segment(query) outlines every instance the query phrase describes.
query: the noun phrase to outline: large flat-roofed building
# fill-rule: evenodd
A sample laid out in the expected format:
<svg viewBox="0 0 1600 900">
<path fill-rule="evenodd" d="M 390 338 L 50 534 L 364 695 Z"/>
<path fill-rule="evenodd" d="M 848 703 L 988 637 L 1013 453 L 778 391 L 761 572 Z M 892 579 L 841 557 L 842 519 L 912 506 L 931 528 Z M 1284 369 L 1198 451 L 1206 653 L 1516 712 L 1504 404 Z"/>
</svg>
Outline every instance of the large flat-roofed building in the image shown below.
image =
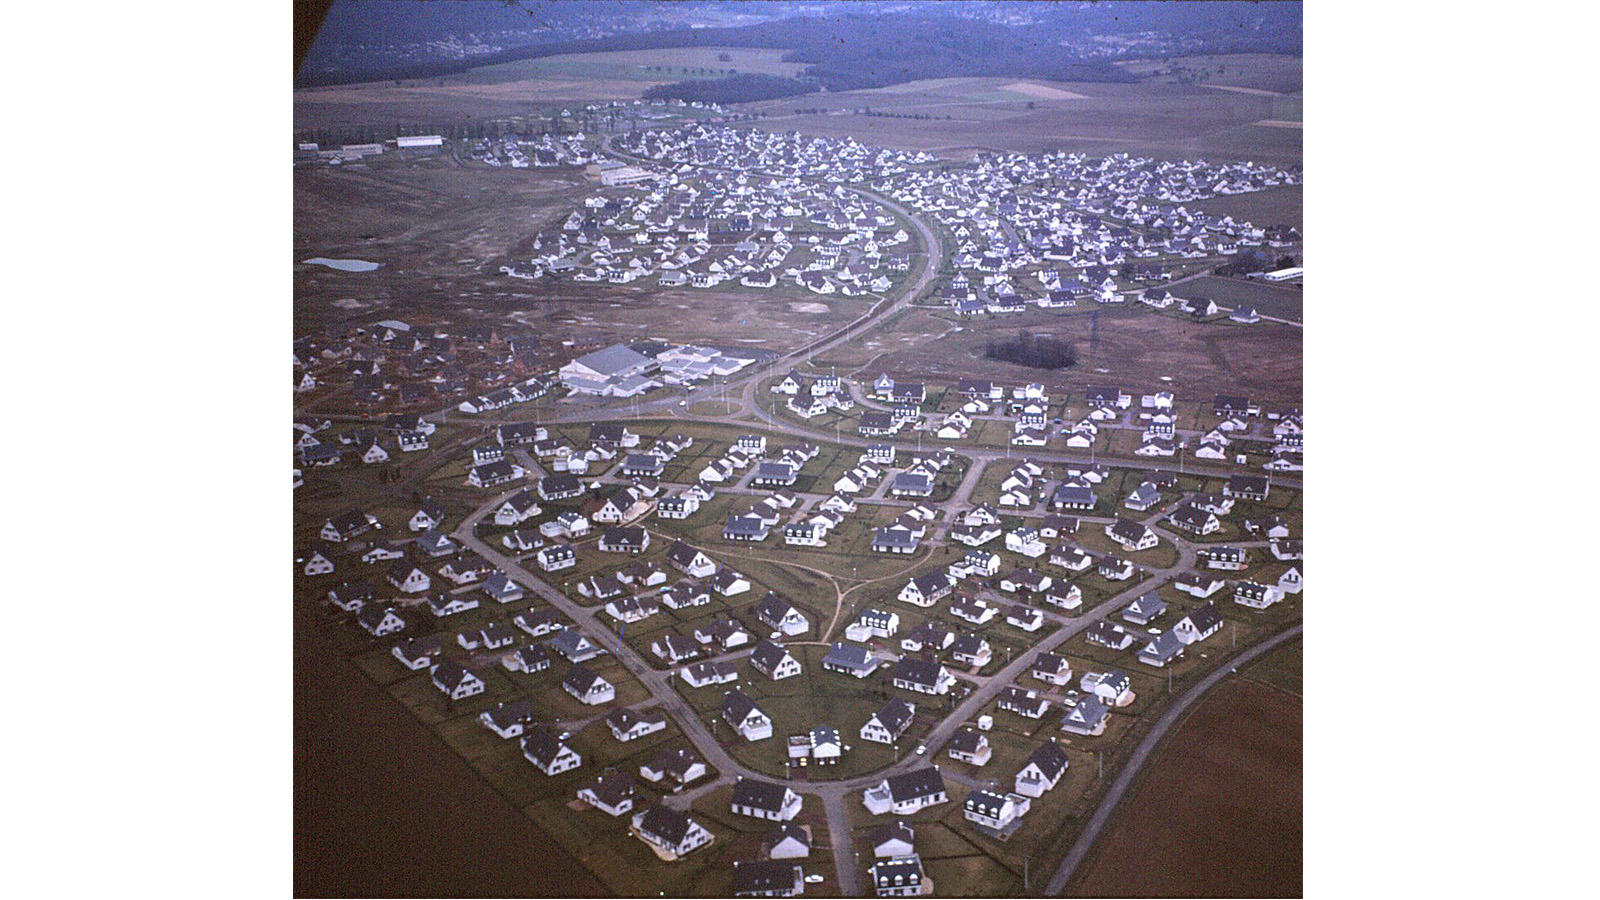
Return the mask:
<svg viewBox="0 0 1600 900">
<path fill-rule="evenodd" d="M 1255 273 L 1251 276 L 1267 282 L 1279 282 L 1303 279 L 1304 267 L 1290 267 L 1267 272 Z"/>
<path fill-rule="evenodd" d="M 645 375 L 659 367 L 657 361 L 619 343 L 575 359 L 560 369 L 562 384 L 574 392 L 596 394 L 604 396 L 632 396 L 661 384 Z"/>
<path fill-rule="evenodd" d="M 655 174 L 637 167 L 614 161 L 602 161 L 586 166 L 586 173 L 592 177 L 598 177 L 602 184 L 608 186 L 626 185 L 656 178 Z"/>
<path fill-rule="evenodd" d="M 346 144 L 336 148 L 320 148 L 316 151 L 319 158 L 327 160 L 340 159 L 338 160 L 358 159 L 371 155 L 381 155 L 384 151 L 384 146 L 379 143 L 370 143 L 368 144 Z"/>
</svg>

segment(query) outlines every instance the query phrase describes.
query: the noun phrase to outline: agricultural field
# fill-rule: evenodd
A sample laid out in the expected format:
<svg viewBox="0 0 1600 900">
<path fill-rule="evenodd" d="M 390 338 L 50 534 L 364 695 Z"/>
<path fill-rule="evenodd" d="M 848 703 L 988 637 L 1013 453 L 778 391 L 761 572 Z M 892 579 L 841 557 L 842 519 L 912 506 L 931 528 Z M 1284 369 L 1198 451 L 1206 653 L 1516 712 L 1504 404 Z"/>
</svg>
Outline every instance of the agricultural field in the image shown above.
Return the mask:
<svg viewBox="0 0 1600 900">
<path fill-rule="evenodd" d="M 1169 737 L 1166 745 L 1158 750 L 1100 843 L 1068 886 L 1067 895 L 1083 897 L 1202 896 L 1300 896 L 1302 889 L 1302 707 L 1298 697 L 1251 680 L 1235 679 L 1218 686 Z"/>
<path fill-rule="evenodd" d="M 1302 90 L 1303 74 L 1303 60 L 1299 57 L 1275 54 L 1228 54 L 1172 57 L 1160 60 L 1140 60 L 1117 63 L 1118 67 L 1138 76 L 1147 84 L 1196 83 L 1213 87 L 1232 87 L 1278 94 L 1297 94 Z"/>
<path fill-rule="evenodd" d="M 575 896 L 596 894 L 604 885 L 542 829 L 499 793 L 443 741 L 422 728 L 414 717 L 339 655 L 310 616 L 295 615 L 295 893 L 336 896 L 518 892 L 533 895 L 552 889 Z M 553 863 L 536 870 L 522 864 L 530 852 Z M 472 816 L 459 816 L 455 809 L 472 808 Z M 451 867 L 437 866 L 437 859 L 453 860 Z M 463 873 L 471 873 L 472 886 L 462 882 Z"/>
<path fill-rule="evenodd" d="M 501 86 L 507 89 L 523 86 L 535 90 L 547 82 L 577 81 L 582 83 L 628 81 L 655 83 L 721 77 L 725 70 L 747 73 L 792 76 L 804 68 L 804 64 L 783 62 L 782 58 L 788 51 L 779 49 L 706 47 L 686 47 L 651 50 L 605 52 L 551 56 L 480 67 L 461 74 L 435 79 L 443 82 L 442 87 L 462 89 L 464 96 L 473 96 L 468 89 L 474 86 Z"/>
<path fill-rule="evenodd" d="M 1300 130 L 1252 125 L 1291 114 L 1278 97 L 1191 85 L 1144 82 L 1130 84 L 1061 82 L 986 78 L 958 78 L 911 82 L 885 88 L 807 96 L 747 105 L 766 116 L 753 127 L 790 129 L 826 137 L 853 137 L 871 144 L 957 156 L 979 151 L 1034 153 L 1057 148 L 1096 154 L 1127 152 L 1170 158 L 1229 149 L 1233 155 L 1268 162 L 1299 162 Z M 867 108 L 887 116 L 854 115 L 845 111 Z M 820 107 L 827 113 L 796 113 Z"/>
<path fill-rule="evenodd" d="M 1281 224 L 1290 225 L 1298 229 L 1303 229 L 1303 185 L 1288 185 L 1257 192 L 1222 196 L 1196 201 L 1192 205 L 1196 208 L 1214 214 L 1231 216 L 1237 220 L 1242 219 L 1258 226 Z"/>
</svg>

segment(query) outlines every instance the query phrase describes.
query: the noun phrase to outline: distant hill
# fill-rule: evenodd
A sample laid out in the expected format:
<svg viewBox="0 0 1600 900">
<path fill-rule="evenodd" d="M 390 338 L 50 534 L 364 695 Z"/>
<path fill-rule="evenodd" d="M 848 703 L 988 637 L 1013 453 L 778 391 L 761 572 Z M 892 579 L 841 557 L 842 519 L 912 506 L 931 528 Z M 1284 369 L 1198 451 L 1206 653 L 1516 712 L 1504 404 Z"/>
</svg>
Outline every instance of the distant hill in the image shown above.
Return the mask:
<svg viewBox="0 0 1600 900">
<path fill-rule="evenodd" d="M 1301 4 L 1209 3 L 963 4 L 811 3 L 802 8 L 824 13 L 724 27 L 675 27 L 650 17 L 664 10 L 719 22 L 754 7 L 770 14 L 787 11 L 789 4 L 657 4 L 637 2 L 536 4 L 347 2 L 335 5 L 297 79 L 297 86 L 433 77 L 497 63 L 563 54 L 711 46 L 787 49 L 785 60 L 807 64 L 799 79 L 725 79 L 707 84 L 674 86 L 665 94 L 728 102 L 792 95 L 818 89 L 837 91 L 884 87 L 909 81 L 945 77 L 1007 77 L 1073 81 L 1132 81 L 1132 75 L 1110 64 L 1121 59 L 1203 53 L 1255 52 L 1299 54 L 1301 43 Z M 595 37 L 569 37 L 594 32 L 598 13 L 611 29 L 637 29 Z"/>
</svg>

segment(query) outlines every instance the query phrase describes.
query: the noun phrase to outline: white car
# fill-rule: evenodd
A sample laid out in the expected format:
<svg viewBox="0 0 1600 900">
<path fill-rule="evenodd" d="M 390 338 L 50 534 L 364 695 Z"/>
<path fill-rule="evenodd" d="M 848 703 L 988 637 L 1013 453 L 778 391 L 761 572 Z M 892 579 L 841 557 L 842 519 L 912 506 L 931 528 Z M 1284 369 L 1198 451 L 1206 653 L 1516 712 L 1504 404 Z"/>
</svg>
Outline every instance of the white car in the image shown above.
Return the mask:
<svg viewBox="0 0 1600 900">
<path fill-rule="evenodd" d="M 824 879 L 824 875 L 812 873 L 814 874 L 807 875 L 804 879 L 806 883 L 813 884 L 821 883 Z"/>
<path fill-rule="evenodd" d="M 927 748 L 925 744 L 919 744 L 914 752 L 918 755 L 925 755 L 927 751 Z"/>
</svg>

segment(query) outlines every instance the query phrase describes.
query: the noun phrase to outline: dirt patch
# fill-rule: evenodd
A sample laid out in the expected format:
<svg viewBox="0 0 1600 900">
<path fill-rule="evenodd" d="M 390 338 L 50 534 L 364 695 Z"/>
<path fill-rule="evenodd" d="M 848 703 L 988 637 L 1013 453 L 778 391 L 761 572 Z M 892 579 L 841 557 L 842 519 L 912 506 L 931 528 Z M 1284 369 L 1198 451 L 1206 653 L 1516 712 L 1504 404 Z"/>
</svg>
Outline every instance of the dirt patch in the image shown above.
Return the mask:
<svg viewBox="0 0 1600 900">
<path fill-rule="evenodd" d="M 1017 82 L 1006 86 L 1002 89 L 1041 99 L 1062 100 L 1075 100 L 1086 99 L 1086 95 L 1038 84 L 1026 82 Z"/>
<path fill-rule="evenodd" d="M 816 302 L 790 302 L 787 307 L 793 312 L 809 314 L 826 314 L 830 309 L 824 304 Z"/>
<path fill-rule="evenodd" d="M 1259 126 L 1268 127 L 1298 129 L 1303 129 L 1303 122 L 1295 121 L 1269 120 L 1261 120 L 1252 124 Z"/>
<path fill-rule="evenodd" d="M 1299 697 L 1254 681 L 1231 679 L 1218 686 L 1169 737 L 1147 765 L 1144 774 L 1094 851 L 1068 886 L 1067 896 L 1127 897 L 1132 896 L 1296 897 L 1303 895 L 1303 781 L 1302 704 Z"/>
</svg>

